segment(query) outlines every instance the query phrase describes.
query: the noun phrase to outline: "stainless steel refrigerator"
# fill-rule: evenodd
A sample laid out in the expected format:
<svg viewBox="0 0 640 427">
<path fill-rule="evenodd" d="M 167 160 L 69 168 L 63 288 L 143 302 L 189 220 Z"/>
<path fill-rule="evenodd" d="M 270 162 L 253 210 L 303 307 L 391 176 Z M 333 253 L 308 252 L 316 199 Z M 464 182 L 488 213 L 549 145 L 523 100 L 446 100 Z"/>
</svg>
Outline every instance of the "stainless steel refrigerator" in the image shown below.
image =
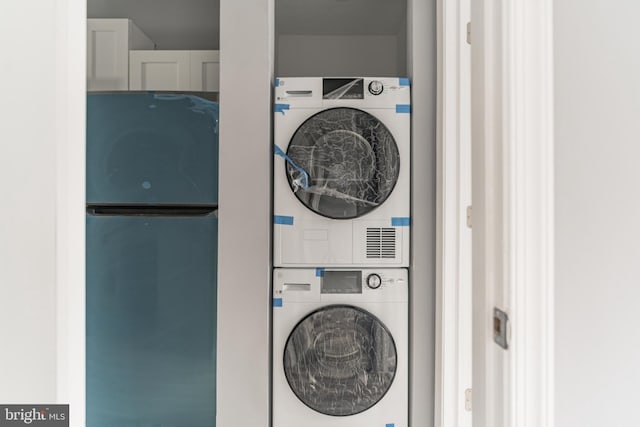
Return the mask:
<svg viewBox="0 0 640 427">
<path fill-rule="evenodd" d="M 90 94 L 87 101 L 86 332 L 86 391 L 87 427 L 215 427 L 216 286 L 217 240 L 218 104 L 195 96 L 145 93 Z"/>
</svg>

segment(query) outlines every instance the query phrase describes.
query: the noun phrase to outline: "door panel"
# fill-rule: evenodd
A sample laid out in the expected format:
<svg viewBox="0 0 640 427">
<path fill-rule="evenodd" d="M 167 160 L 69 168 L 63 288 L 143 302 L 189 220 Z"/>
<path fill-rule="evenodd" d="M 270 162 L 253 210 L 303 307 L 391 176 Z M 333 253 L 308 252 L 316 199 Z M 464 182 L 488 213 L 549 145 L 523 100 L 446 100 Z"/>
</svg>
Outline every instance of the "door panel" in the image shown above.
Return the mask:
<svg viewBox="0 0 640 427">
<path fill-rule="evenodd" d="M 87 101 L 87 204 L 217 204 L 218 150 L 218 104 L 194 96 L 158 94 L 90 94 Z"/>
<path fill-rule="evenodd" d="M 196 217 L 87 216 L 87 294 L 86 298 L 87 356 L 87 425 L 92 427 L 131 426 L 215 426 L 216 293 L 217 219 L 212 215 Z"/>
<path fill-rule="evenodd" d="M 294 134 L 287 148 L 287 177 L 292 190 L 300 201 L 308 208 L 314 212 L 332 219 L 347 219 L 359 217 L 368 213 L 385 202 L 393 190 L 398 179 L 400 166 L 400 159 L 397 145 L 392 135 L 383 123 L 369 113 L 351 108 L 333 108 L 321 112 L 313 116 L 303 123 Z"/>
<path fill-rule="evenodd" d="M 387 328 L 373 315 L 361 309 L 345 305 L 332 305 L 320 309 L 310 314 L 300 321 L 290 335 L 285 346 L 283 361 L 284 370 L 289 385 L 298 398 L 310 408 L 323 414 L 334 416 L 348 416 L 363 412 L 377 404 L 384 396 L 393 383 L 397 367 L 397 354 L 394 340 Z"/>
</svg>

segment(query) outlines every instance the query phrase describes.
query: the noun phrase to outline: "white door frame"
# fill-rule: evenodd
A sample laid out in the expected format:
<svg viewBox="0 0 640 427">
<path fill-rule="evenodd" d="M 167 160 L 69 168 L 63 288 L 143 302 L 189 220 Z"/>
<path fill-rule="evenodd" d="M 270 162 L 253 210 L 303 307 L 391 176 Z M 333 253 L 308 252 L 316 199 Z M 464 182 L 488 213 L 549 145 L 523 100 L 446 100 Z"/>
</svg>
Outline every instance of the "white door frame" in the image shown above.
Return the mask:
<svg viewBox="0 0 640 427">
<path fill-rule="evenodd" d="M 436 342 L 435 427 L 471 427 L 471 413 L 467 390 L 471 389 L 472 341 L 471 309 L 471 230 L 467 224 L 467 208 L 471 203 L 471 88 L 471 50 L 466 37 L 467 24 L 470 20 L 470 0 L 438 0 L 438 107 L 437 193 Z"/>
<path fill-rule="evenodd" d="M 57 403 L 70 404 L 70 426 L 75 427 L 85 427 L 85 149 L 86 83 L 86 0 L 56 0 L 57 5 L 56 28 L 56 69 L 51 71 L 56 73 L 57 129 L 54 137 L 57 149 L 56 165 L 57 169 L 56 243 L 57 335 Z"/>
<path fill-rule="evenodd" d="M 472 5 L 472 59 L 473 275 L 474 332 L 473 353 L 473 422 L 475 427 L 553 427 L 554 418 L 554 363 L 554 311 L 553 148 L 553 91 L 552 0 L 474 1 Z M 493 342 L 493 307 L 503 309 L 510 317 L 510 348 L 505 351 Z"/>
</svg>

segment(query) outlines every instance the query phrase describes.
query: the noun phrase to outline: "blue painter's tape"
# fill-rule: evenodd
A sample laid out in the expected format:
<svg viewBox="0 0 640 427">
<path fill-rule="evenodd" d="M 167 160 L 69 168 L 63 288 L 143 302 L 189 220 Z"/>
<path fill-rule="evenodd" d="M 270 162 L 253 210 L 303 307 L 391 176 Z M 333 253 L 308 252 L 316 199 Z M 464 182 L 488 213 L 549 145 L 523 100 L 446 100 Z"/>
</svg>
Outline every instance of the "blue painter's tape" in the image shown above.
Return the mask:
<svg viewBox="0 0 640 427">
<path fill-rule="evenodd" d="M 302 188 L 307 189 L 309 186 L 309 177 L 308 173 L 297 165 L 295 163 L 277 144 L 274 144 L 274 154 L 279 156 L 283 158 L 295 169 L 300 173 L 300 176 L 294 179 L 293 183 L 294 185 L 294 192 L 296 191 L 298 186 L 302 186 Z"/>
<path fill-rule="evenodd" d="M 409 78 L 399 78 L 399 85 L 402 86 L 410 86 L 410 82 Z"/>
<path fill-rule="evenodd" d="M 290 109 L 290 105 L 288 104 L 275 104 L 274 109 L 275 113 L 282 113 L 283 115 L 285 114 L 285 110 L 289 110 Z"/>
<path fill-rule="evenodd" d="M 281 307 L 283 306 L 283 302 L 282 298 L 273 298 L 273 307 Z"/>
<path fill-rule="evenodd" d="M 293 225 L 294 223 L 294 217 L 292 216 L 288 216 L 274 215 L 274 224 L 287 225 Z"/>
<path fill-rule="evenodd" d="M 393 423 L 388 423 L 384 426 L 387 427 L 395 427 L 395 424 Z"/>
<path fill-rule="evenodd" d="M 393 217 L 391 220 L 392 226 L 395 227 L 410 226 L 410 218 L 408 217 Z"/>
<path fill-rule="evenodd" d="M 275 87 L 278 87 L 280 82 L 280 79 L 276 78 L 275 81 Z"/>
<path fill-rule="evenodd" d="M 316 277 L 323 277 L 324 275 L 325 269 L 323 268 L 316 268 Z"/>
<path fill-rule="evenodd" d="M 397 104 L 396 107 L 396 113 L 410 113 L 411 111 L 411 106 L 407 104 Z"/>
</svg>

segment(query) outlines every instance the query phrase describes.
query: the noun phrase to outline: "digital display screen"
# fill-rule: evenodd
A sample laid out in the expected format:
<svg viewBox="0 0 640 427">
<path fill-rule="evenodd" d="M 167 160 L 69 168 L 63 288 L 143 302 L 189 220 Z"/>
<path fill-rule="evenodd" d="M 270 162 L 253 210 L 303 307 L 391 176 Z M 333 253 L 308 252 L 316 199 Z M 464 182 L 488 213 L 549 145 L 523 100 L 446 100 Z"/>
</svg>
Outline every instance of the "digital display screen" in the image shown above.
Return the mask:
<svg viewBox="0 0 640 427">
<path fill-rule="evenodd" d="M 321 283 L 321 294 L 362 294 L 362 271 L 325 271 Z"/>
<path fill-rule="evenodd" d="M 362 78 L 354 79 L 328 78 L 323 80 L 323 99 L 364 99 L 364 81 Z"/>
</svg>

